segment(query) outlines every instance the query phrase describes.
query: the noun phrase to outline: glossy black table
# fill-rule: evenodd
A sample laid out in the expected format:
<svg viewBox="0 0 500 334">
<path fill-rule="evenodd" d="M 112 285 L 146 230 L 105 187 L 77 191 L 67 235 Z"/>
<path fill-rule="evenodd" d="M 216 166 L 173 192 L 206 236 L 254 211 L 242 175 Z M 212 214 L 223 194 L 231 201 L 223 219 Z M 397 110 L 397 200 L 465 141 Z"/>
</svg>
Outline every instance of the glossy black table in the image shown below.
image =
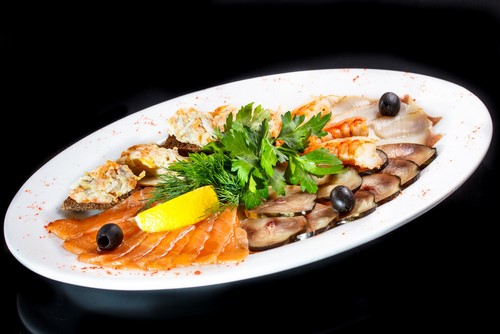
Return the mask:
<svg viewBox="0 0 500 334">
<path fill-rule="evenodd" d="M 378 330 L 387 332 L 481 330 L 498 328 L 496 310 L 488 305 L 498 303 L 497 244 L 495 209 L 497 199 L 494 174 L 498 165 L 498 135 L 494 129 L 493 140 L 487 155 L 474 174 L 455 192 L 429 212 L 388 234 L 353 250 L 300 268 L 260 278 L 211 287 L 171 291 L 139 292 L 100 291 L 51 281 L 28 270 L 15 260 L 4 245 L 2 253 L 3 291 L 2 295 L 3 325 L 17 333 L 85 333 L 99 330 L 120 331 L 136 326 L 143 331 L 161 330 L 165 332 L 175 330 L 233 332 L 239 331 L 250 332 L 351 333 Z M 11 135 L 4 137 L 10 167 L 2 202 L 3 213 L 24 181 L 46 161 L 76 140 L 110 122 L 146 107 L 191 91 L 259 75 L 306 69 L 352 67 L 390 69 L 427 74 L 457 83 L 472 91 L 487 105 L 496 126 L 500 101 L 496 81 L 499 77 L 500 40 L 494 35 L 488 44 L 476 42 L 469 37 L 500 30 L 498 15 L 490 11 L 458 7 L 451 10 L 422 7 L 394 7 L 387 5 L 381 9 L 370 7 L 359 14 L 372 25 L 371 34 L 381 34 L 387 26 L 377 27 L 375 13 L 389 10 L 413 23 L 427 14 L 427 26 L 435 29 L 433 34 L 422 35 L 413 30 L 406 32 L 407 41 L 388 51 L 376 40 L 364 40 L 354 33 L 349 35 L 360 43 L 347 43 L 343 49 L 327 43 L 307 53 L 296 41 L 290 50 L 282 42 L 269 57 L 261 55 L 233 65 L 234 57 L 222 54 L 202 57 L 176 56 L 158 46 L 168 29 L 154 32 L 145 28 L 139 30 L 145 38 L 129 37 L 131 30 L 115 34 L 108 30 L 92 33 L 86 48 L 79 47 L 84 35 L 74 24 L 69 26 L 76 31 L 75 41 L 65 45 L 63 35 L 50 36 L 49 29 L 38 32 L 9 32 L 5 51 L 9 66 L 6 78 L 11 80 L 6 96 L 6 108 L 10 108 L 9 123 L 24 131 L 13 144 Z M 318 7 L 291 7 L 287 13 L 294 19 L 316 13 Z M 263 48 L 279 34 L 272 31 L 259 37 Z M 318 38 L 312 37 L 314 47 L 332 36 L 321 29 Z M 345 4 L 320 7 L 341 12 L 355 8 Z M 238 49 L 240 43 L 226 36 L 224 49 Z M 202 37 L 213 37 L 217 29 L 207 24 Z M 250 43 L 259 39 L 242 31 L 239 39 Z M 269 9 L 262 17 L 268 19 L 280 13 L 276 6 Z M 439 18 L 445 14 L 449 17 L 443 33 Z M 337 18 L 342 23 L 330 23 L 339 31 L 341 24 L 349 22 L 348 18 Z M 427 42 L 434 43 L 433 49 L 419 53 L 414 50 L 426 49 Z M 170 38 L 182 50 L 184 39 Z M 22 58 L 33 49 L 38 58 Z M 22 154 L 19 147 L 28 147 L 30 154 Z M 69 58 L 62 61 L 60 55 L 64 50 Z M 81 50 L 84 56 L 82 62 L 76 61 Z M 236 9 L 222 6 L 226 14 Z M 458 56 L 459 65 L 448 60 Z M 261 7 L 252 8 L 252 13 L 260 12 Z M 26 111 L 34 111 L 27 120 Z M 468 40 L 468 47 L 458 42 Z M 291 27 L 292 34 L 300 29 Z M 37 46 L 44 46 L 44 53 Z"/>
</svg>

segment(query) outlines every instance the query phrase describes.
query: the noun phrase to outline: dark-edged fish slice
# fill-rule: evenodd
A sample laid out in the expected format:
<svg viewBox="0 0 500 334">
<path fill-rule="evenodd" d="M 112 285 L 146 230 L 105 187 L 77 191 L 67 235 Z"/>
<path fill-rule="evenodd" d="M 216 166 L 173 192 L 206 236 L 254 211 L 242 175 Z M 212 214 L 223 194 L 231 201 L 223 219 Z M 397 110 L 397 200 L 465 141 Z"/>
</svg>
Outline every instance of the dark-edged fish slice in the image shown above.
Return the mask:
<svg viewBox="0 0 500 334">
<path fill-rule="evenodd" d="M 414 183 L 418 179 L 420 175 L 420 169 L 418 165 L 414 162 L 410 160 L 398 158 L 390 158 L 387 165 L 380 173 L 389 174 L 399 176 L 401 180 L 401 188 L 403 189 Z"/>
<path fill-rule="evenodd" d="M 375 200 L 375 194 L 369 191 L 359 190 L 354 193 L 356 200 L 354 208 L 350 212 L 339 215 L 336 225 L 339 225 L 359 219 L 368 215 L 374 212 L 378 205 Z"/>
<path fill-rule="evenodd" d="M 363 176 L 363 182 L 359 190 L 371 191 L 375 196 L 375 202 L 380 205 L 389 201 L 393 199 L 401 193 L 401 181 L 400 177 L 392 174 L 377 173 Z"/>
<path fill-rule="evenodd" d="M 248 239 L 248 243 L 250 251 L 261 251 L 280 246 L 293 241 L 296 236 L 306 230 L 307 226 L 307 219 L 301 215 L 302 216 L 286 217 L 251 218 L 244 219 L 241 223 L 242 228 L 246 231 Z"/>
<path fill-rule="evenodd" d="M 317 195 L 305 192 L 298 192 L 290 195 L 270 199 L 258 206 L 250 210 L 245 210 L 245 215 L 250 218 L 277 217 L 283 216 L 290 217 L 305 214 L 312 211 L 316 203 Z"/>
<path fill-rule="evenodd" d="M 370 169 L 371 168 L 366 168 L 356 167 L 357 172 L 362 176 L 363 175 L 371 174 L 376 173 L 382 170 L 386 166 L 388 162 L 388 158 L 387 154 L 383 151 L 377 148 L 376 152 L 379 156 L 381 160 L 381 161 L 380 165 Z"/>
<path fill-rule="evenodd" d="M 387 154 L 388 158 L 398 158 L 410 160 L 414 162 L 418 165 L 420 169 L 423 169 L 429 165 L 437 156 L 437 148 L 421 144 L 413 143 L 389 143 L 378 146 L 378 149 L 382 150 Z"/>
<path fill-rule="evenodd" d="M 308 224 L 307 228 L 307 232 L 311 235 L 315 235 L 323 232 L 329 229 L 339 216 L 339 212 L 325 202 L 325 204 L 317 203 L 314 209 L 309 213 L 305 215 Z"/>
<path fill-rule="evenodd" d="M 354 192 L 361 186 L 362 182 L 361 176 L 354 167 L 347 167 L 345 172 L 337 174 L 328 175 L 324 183 L 318 187 L 317 195 L 318 199 L 329 199 L 332 189 L 339 185 L 343 185 L 346 186 Z"/>
</svg>

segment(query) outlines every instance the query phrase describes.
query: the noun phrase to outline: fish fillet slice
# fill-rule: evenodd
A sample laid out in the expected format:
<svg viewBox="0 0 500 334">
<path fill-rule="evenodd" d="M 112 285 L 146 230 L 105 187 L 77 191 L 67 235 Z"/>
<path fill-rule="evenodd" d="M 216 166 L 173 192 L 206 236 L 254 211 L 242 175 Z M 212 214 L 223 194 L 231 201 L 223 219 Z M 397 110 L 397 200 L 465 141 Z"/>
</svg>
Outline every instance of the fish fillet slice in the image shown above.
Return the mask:
<svg viewBox="0 0 500 334">
<path fill-rule="evenodd" d="M 214 263 L 226 244 L 232 236 L 234 232 L 234 224 L 237 217 L 237 213 L 235 209 L 234 210 L 226 209 L 225 211 L 221 212 L 215 220 L 213 227 L 207 240 L 203 248 L 196 259 L 193 260 L 193 264 L 210 264 Z"/>
<path fill-rule="evenodd" d="M 185 266 L 189 266 L 193 264 L 193 260 L 199 255 L 209 237 L 215 221 L 214 217 L 212 216 L 196 224 L 196 228 L 188 243 L 179 255 L 172 260 L 172 265 L 179 267 Z"/>
<path fill-rule="evenodd" d="M 140 208 L 144 206 L 144 201 L 147 197 L 150 191 L 150 188 L 144 188 L 135 192 L 125 200 L 113 207 L 96 215 L 81 219 L 61 219 L 53 221 L 46 226 L 47 231 L 53 233 L 60 238 L 64 240 L 77 237 L 94 231 L 97 233 L 100 227 L 106 223 L 120 223 L 134 216 Z"/>
<path fill-rule="evenodd" d="M 243 261 L 249 254 L 249 248 L 247 234 L 245 230 L 239 226 L 239 219 L 237 224 L 234 225 L 234 230 L 233 234 L 228 242 L 224 247 L 214 263 L 216 264 L 231 263 L 239 263 Z"/>
<path fill-rule="evenodd" d="M 93 252 L 85 253 L 78 255 L 78 260 L 84 262 L 98 265 L 107 266 L 111 267 L 111 262 L 115 259 L 128 253 L 140 244 L 141 244 L 148 234 L 140 229 L 139 227 L 135 226 L 136 230 L 131 235 L 127 237 L 124 234 L 124 238 L 122 242 L 117 248 L 107 251 L 97 251 Z M 131 222 L 131 224 L 135 224 L 135 222 Z"/>
<path fill-rule="evenodd" d="M 146 263 L 146 268 L 149 270 L 167 270 L 171 269 L 175 267 L 172 263 L 173 259 L 175 259 L 183 250 L 189 242 L 191 236 L 195 233 L 196 229 L 192 229 L 185 235 L 177 241 L 169 252 L 160 258 L 155 259 Z"/>
<path fill-rule="evenodd" d="M 140 268 L 147 269 L 147 263 L 154 261 L 165 256 L 173 249 L 177 242 L 185 236 L 191 231 L 195 228 L 193 224 L 189 226 L 173 230 L 165 236 L 157 246 L 152 249 L 148 253 L 134 259 L 134 263 Z"/>
<path fill-rule="evenodd" d="M 74 238 L 66 239 L 63 244 L 63 247 L 67 250 L 77 255 L 84 253 L 89 253 L 95 251 L 97 254 L 97 245 L 96 241 L 97 231 L 93 231 Z M 124 237 L 128 237 L 137 231 L 132 224 L 125 222 L 120 222 L 118 225 L 121 227 L 124 235 Z"/>
<path fill-rule="evenodd" d="M 110 263 L 111 266 L 118 269 L 138 269 L 140 268 L 135 262 L 136 259 L 144 256 L 153 250 L 157 246 L 161 243 L 161 242 L 169 233 L 169 231 L 164 232 L 148 233 L 141 243 L 139 244 L 129 252 L 123 255 L 113 259 Z"/>
</svg>

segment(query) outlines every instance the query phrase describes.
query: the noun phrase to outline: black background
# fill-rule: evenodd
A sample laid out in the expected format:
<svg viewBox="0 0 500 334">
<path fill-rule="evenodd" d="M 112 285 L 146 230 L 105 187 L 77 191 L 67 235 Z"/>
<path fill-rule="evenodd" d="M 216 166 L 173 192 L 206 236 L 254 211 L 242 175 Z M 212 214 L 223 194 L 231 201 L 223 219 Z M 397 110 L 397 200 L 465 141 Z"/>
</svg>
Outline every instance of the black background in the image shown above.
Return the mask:
<svg viewBox="0 0 500 334">
<path fill-rule="evenodd" d="M 6 211 L 11 200 L 28 177 L 56 154 L 82 137 L 121 117 L 162 101 L 193 91 L 254 76 L 297 70 L 346 67 L 391 69 L 426 74 L 454 82 L 470 90 L 484 102 L 496 125 L 500 106 L 498 83 L 500 75 L 500 11 L 496 1 L 238 1 L 220 0 L 201 4 L 189 1 L 163 6 L 144 5 L 31 7 L 3 8 L 0 12 L 0 69 L 3 161 L 2 214 Z M 493 172 L 497 165 L 497 134 L 494 130 L 492 145 L 484 161 L 463 186 L 430 212 L 381 238 L 339 256 L 289 272 L 232 286 L 210 294 L 211 298 L 192 299 L 194 310 L 203 302 L 207 312 L 185 312 L 176 317 L 167 309 L 119 315 L 81 309 L 66 298 L 59 286 L 36 275 L 18 263 L 3 243 L 2 261 L 3 285 L 2 295 L 3 324 L 15 332 L 84 332 L 97 328 L 124 329 L 134 324 L 145 330 L 156 326 L 166 331 L 179 328 L 227 331 L 231 319 L 243 330 L 292 330 L 308 333 L 347 333 L 372 330 L 395 331 L 424 330 L 497 329 L 498 277 L 495 193 Z"/>
</svg>

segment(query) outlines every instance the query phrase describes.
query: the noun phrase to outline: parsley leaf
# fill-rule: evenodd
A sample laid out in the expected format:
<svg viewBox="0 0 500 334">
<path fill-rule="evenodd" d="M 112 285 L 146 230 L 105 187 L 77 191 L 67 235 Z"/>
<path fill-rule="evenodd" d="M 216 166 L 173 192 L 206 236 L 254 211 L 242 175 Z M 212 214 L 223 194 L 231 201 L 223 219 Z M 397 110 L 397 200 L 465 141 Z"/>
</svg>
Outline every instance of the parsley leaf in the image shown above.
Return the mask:
<svg viewBox="0 0 500 334">
<path fill-rule="evenodd" d="M 326 114 L 323 116 L 319 113 L 312 117 L 304 124 L 305 116 L 303 115 L 292 117 L 291 112 L 289 111 L 282 116 L 282 128 L 276 140 L 282 140 L 288 148 L 298 152 L 303 152 L 308 144 L 308 140 L 311 135 L 314 135 L 320 138 L 328 134 L 321 129 L 327 124 L 331 117 L 331 113 Z"/>
</svg>

